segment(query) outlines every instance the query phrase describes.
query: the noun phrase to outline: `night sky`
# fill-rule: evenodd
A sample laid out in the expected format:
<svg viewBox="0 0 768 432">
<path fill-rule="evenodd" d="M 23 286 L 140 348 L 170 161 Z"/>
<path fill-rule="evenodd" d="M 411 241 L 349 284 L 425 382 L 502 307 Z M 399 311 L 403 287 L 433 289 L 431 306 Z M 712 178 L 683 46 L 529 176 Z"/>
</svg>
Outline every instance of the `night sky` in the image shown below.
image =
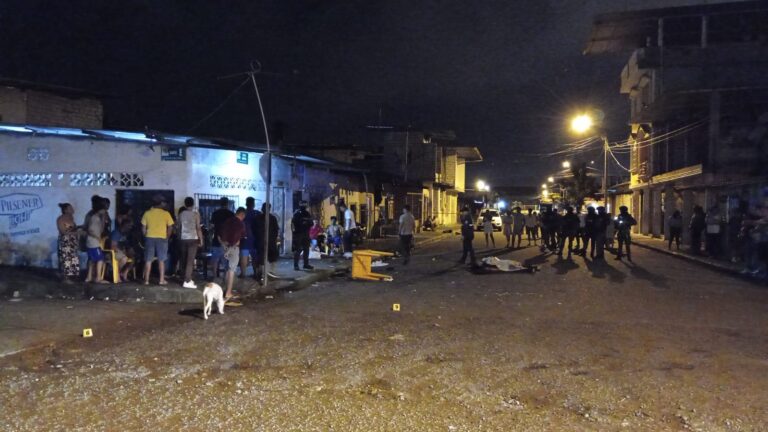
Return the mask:
<svg viewBox="0 0 768 432">
<path fill-rule="evenodd" d="M 240 85 L 244 78 L 218 78 L 248 69 L 251 59 L 258 59 L 269 74 L 258 76 L 269 124 L 280 123 L 285 143 L 306 145 L 354 143 L 365 137 L 364 126 L 381 123 L 388 125 L 455 131 L 462 144 L 480 147 L 486 162 L 472 166 L 468 181 L 482 176 L 494 185 L 536 185 L 562 162 L 561 158 L 539 158 L 521 155 L 558 150 L 563 143 L 577 139 L 566 131 L 566 117 L 584 105 L 601 107 L 612 139 L 627 138 L 628 101 L 618 93 L 619 73 L 628 56 L 586 57 L 581 54 L 589 35 L 593 14 L 618 9 L 616 0 L 386 1 L 212 1 L 208 0 L 148 1 L 4 1 L 0 7 L 0 76 L 90 89 L 114 95 L 106 100 L 106 127 L 132 130 L 155 129 L 160 131 L 264 141 L 252 87 L 243 85 L 215 115 L 200 123 Z"/>
</svg>

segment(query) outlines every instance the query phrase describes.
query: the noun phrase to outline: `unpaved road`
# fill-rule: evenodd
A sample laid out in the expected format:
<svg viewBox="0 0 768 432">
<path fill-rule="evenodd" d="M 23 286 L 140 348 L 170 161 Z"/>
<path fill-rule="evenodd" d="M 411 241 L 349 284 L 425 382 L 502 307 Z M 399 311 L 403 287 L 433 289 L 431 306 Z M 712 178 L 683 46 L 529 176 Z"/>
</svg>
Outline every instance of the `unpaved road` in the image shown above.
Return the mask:
<svg viewBox="0 0 768 432">
<path fill-rule="evenodd" d="M 454 263 L 456 244 L 446 242 L 419 251 L 408 268 L 395 264 L 395 283 L 368 283 L 334 280 L 271 300 L 231 308 L 207 321 L 169 309 L 156 312 L 176 315 L 170 319 L 97 337 L 61 343 L 55 347 L 0 360 L 0 431 L 141 431 L 145 430 L 310 431 L 766 431 L 768 423 L 768 290 L 676 259 L 637 249 L 634 266 L 621 263 L 592 264 L 576 257 L 572 263 L 539 257 L 534 247 L 504 255 L 542 264 L 537 274 L 474 275 Z M 401 304 L 401 312 L 391 311 L 394 303 Z"/>
</svg>

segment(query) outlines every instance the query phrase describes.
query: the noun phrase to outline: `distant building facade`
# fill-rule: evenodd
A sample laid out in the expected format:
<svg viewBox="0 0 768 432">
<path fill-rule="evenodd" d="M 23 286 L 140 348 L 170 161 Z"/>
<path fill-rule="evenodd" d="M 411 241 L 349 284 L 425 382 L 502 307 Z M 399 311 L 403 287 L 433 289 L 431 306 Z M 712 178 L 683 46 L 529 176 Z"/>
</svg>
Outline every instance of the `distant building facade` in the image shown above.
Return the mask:
<svg viewBox="0 0 768 432">
<path fill-rule="evenodd" d="M 746 1 L 648 10 L 598 15 L 586 52 L 590 54 L 633 51 L 621 74 L 621 92 L 628 96 L 631 106 L 631 132 L 626 146 L 630 150 L 632 207 L 639 223 L 635 230 L 653 236 L 669 235 L 665 220 L 676 210 L 680 210 L 687 225 L 694 206 L 702 206 L 706 210 L 716 205 L 726 224 L 732 215 L 746 211 L 749 206 L 764 203 L 768 181 L 768 2 Z M 688 230 L 684 230 L 684 242 L 690 241 Z"/>
</svg>

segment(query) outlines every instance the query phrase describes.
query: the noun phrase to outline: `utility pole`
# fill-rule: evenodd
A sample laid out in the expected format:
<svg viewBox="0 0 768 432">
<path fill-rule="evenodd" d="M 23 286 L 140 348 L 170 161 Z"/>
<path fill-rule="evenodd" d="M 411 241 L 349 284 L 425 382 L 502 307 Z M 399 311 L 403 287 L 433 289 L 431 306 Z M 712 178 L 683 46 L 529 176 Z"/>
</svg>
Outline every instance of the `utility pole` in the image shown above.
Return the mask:
<svg viewBox="0 0 768 432">
<path fill-rule="evenodd" d="M 263 271 L 263 287 L 267 290 L 269 277 L 268 265 L 270 230 L 270 223 L 271 209 L 270 198 L 272 174 L 271 157 L 271 150 L 270 139 L 264 111 L 257 84 L 254 76 L 261 71 L 261 64 L 257 61 L 251 61 L 251 69 L 248 73 L 254 88 L 259 107 L 264 130 L 267 149 L 266 153 L 262 156 L 267 158 L 265 201 L 264 224 L 264 243 L 262 267 Z"/>
<path fill-rule="evenodd" d="M 607 173 L 608 160 L 609 142 L 606 134 L 602 132 L 601 137 L 603 141 L 604 153 L 604 164 L 602 184 L 602 190 L 604 202 L 604 206 L 606 207 L 606 213 L 608 210 L 608 202 L 607 187 L 608 171 Z"/>
<path fill-rule="evenodd" d="M 259 108 L 265 136 L 266 148 L 266 152 L 262 157 L 266 157 L 266 171 L 265 182 L 266 184 L 265 197 L 264 247 L 262 264 L 263 268 L 263 287 L 267 289 L 269 277 L 268 275 L 269 237 L 271 208 L 270 197 L 272 178 L 272 168 L 271 163 L 272 159 L 269 133 L 262 102 L 255 77 L 256 74 L 263 73 L 261 63 L 257 60 L 252 60 L 250 66 L 250 70 L 247 72 L 234 74 L 218 78 L 225 79 L 240 76 L 247 75 L 253 85 Z M 280 75 L 278 74 L 269 74 L 272 75 Z"/>
</svg>

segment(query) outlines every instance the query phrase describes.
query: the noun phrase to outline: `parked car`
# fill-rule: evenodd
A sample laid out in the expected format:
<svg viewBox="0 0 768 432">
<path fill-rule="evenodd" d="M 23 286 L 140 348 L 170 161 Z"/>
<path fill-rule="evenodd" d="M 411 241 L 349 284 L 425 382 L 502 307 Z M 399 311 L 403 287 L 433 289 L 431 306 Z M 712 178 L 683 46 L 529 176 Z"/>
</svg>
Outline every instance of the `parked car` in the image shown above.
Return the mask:
<svg viewBox="0 0 768 432">
<path fill-rule="evenodd" d="M 492 224 L 495 231 L 502 231 L 502 222 L 500 213 L 498 209 L 483 209 L 477 218 L 476 225 L 476 231 L 483 231 L 483 221 L 484 215 L 488 210 L 492 218 Z"/>
</svg>

